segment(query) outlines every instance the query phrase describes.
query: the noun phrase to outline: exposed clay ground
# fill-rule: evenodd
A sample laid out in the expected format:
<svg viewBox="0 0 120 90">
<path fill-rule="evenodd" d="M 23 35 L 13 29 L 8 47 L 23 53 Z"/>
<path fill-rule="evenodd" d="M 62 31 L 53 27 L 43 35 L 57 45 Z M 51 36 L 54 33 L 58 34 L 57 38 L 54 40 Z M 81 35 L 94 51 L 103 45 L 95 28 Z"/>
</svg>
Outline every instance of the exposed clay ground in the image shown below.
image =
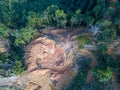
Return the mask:
<svg viewBox="0 0 120 90">
<path fill-rule="evenodd" d="M 78 67 L 76 63 L 75 64 L 74 56 L 77 52 L 78 53 L 82 55 L 90 57 L 92 61 L 91 66 L 92 67 L 94 67 L 96 62 L 94 57 L 88 50 L 84 49 L 80 52 L 78 51 L 76 39 L 75 39 L 78 34 L 83 34 L 87 35 L 91 38 L 92 37 L 92 33 L 87 31 L 88 32 L 87 34 L 84 27 L 82 27 L 82 28 L 74 30 L 73 32 L 64 30 L 44 30 L 43 35 L 42 35 L 38 38 L 30 42 L 26 48 L 25 49 L 26 52 L 25 57 L 25 61 L 27 66 L 27 70 L 25 74 L 21 76 L 4 82 L 3 85 L 14 85 L 18 86 L 24 90 L 61 90 L 67 85 L 68 85 L 73 78 L 77 73 L 78 71 Z"/>
<path fill-rule="evenodd" d="M 0 83 L 2 85 L 14 85 L 23 89 L 24 90 L 62 90 L 65 86 L 69 84 L 73 77 L 77 74 L 77 70 L 78 66 L 75 64 L 74 59 L 74 55 L 77 51 L 77 42 L 73 39 L 68 37 L 68 34 L 70 33 L 65 32 L 66 30 L 48 30 L 42 33 L 44 34 L 42 35 L 38 38 L 30 42 L 26 48 L 25 49 L 26 54 L 25 55 L 25 60 L 27 67 L 26 73 L 21 76 L 9 78 L 0 79 L 2 82 L 2 80 L 5 81 Z M 51 37 L 52 35 L 52 39 Z"/>
<path fill-rule="evenodd" d="M 55 41 L 48 38 L 49 37 L 43 36 L 45 37 L 39 37 L 39 38 L 35 40 L 27 46 L 26 51 L 26 57 L 27 71 L 33 75 L 30 75 L 36 77 L 34 78 L 30 78 L 31 82 L 37 83 L 41 88 L 42 90 L 52 90 L 53 88 L 59 90 L 61 90 L 65 85 L 65 84 L 69 83 L 69 82 L 77 73 L 77 67 L 74 62 L 73 59 L 74 54 L 76 51 L 77 50 L 75 46 L 76 46 L 76 42 L 74 41 L 68 41 L 65 37 L 63 41 L 58 41 L 60 42 L 59 43 L 55 42 Z M 31 88 L 29 84 L 26 88 L 26 90 L 30 90 L 27 88 Z M 47 89 L 42 89 L 45 88 L 46 87 Z M 56 34 L 55 36 L 57 36 Z M 59 39 L 61 40 L 61 38 Z M 38 78 L 39 76 L 39 80 Z M 45 84 L 45 87 L 44 86 Z"/>
</svg>

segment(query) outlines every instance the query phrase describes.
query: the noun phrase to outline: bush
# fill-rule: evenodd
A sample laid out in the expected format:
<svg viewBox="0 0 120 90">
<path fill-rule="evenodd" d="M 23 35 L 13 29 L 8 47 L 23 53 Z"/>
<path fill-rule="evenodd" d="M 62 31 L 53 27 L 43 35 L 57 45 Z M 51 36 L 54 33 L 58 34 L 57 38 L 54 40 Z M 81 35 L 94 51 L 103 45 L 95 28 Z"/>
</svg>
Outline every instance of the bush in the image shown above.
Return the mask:
<svg viewBox="0 0 120 90">
<path fill-rule="evenodd" d="M 98 53 L 101 54 L 99 53 L 103 54 L 106 54 L 107 52 L 107 47 L 105 43 L 103 42 L 99 42 L 97 45 Z"/>
<path fill-rule="evenodd" d="M 15 66 L 13 68 L 13 72 L 16 76 L 17 75 L 21 74 L 24 70 L 24 66 L 23 66 L 21 61 L 17 61 L 16 59 Z"/>
<path fill-rule="evenodd" d="M 28 22 L 27 23 L 28 27 L 37 28 L 38 26 L 42 26 L 40 25 L 39 24 L 39 18 L 37 14 L 38 13 L 33 12 L 29 12 L 28 17 L 27 16 Z"/>
<path fill-rule="evenodd" d="M 55 13 L 55 20 L 57 23 L 57 27 L 64 27 L 65 28 L 67 21 L 67 16 L 63 10 L 56 10 Z"/>
<path fill-rule="evenodd" d="M 96 5 L 93 9 L 93 12 L 96 18 L 100 18 L 102 15 L 101 11 L 102 13 L 102 9 L 100 5 Z"/>
<path fill-rule="evenodd" d="M 93 25 L 95 20 L 94 17 L 86 15 L 85 17 L 84 15 L 84 23 L 88 26 L 92 26 Z"/>
<path fill-rule="evenodd" d="M 20 29 L 22 30 L 16 30 L 13 34 L 12 32 L 12 36 L 16 37 L 15 38 L 15 42 L 14 40 L 15 45 L 20 46 L 18 45 L 23 45 L 30 41 L 34 36 L 36 33 L 37 35 L 37 30 L 30 27 L 26 27 L 24 28 Z"/>
<path fill-rule="evenodd" d="M 60 27 L 64 28 L 66 26 L 67 20 L 67 15 L 62 9 L 61 11 L 57 5 L 52 5 L 50 6 L 49 6 L 44 10 L 42 14 L 38 14 L 34 12 L 29 12 L 28 19 L 28 24 L 27 22 L 28 26 L 39 29 L 40 28 L 45 28 L 45 27 L 50 25 L 51 26 Z"/>
<path fill-rule="evenodd" d="M 81 10 L 77 10 L 73 16 L 71 16 L 70 23 L 71 23 L 71 27 L 75 26 L 79 26 L 83 20 L 84 16 L 85 15 L 81 14 Z"/>
<path fill-rule="evenodd" d="M 114 40 L 116 36 L 116 31 L 114 30 L 108 29 L 106 29 L 98 33 L 97 39 L 100 41 L 107 41 Z M 103 37 L 104 37 L 104 38 L 103 39 Z"/>
<path fill-rule="evenodd" d="M 90 44 L 91 43 L 90 39 L 85 35 L 83 35 L 78 37 L 77 36 L 78 46 L 79 44 L 79 49 L 84 47 L 85 44 Z"/>
<path fill-rule="evenodd" d="M 96 22 L 96 25 L 102 28 L 103 29 L 107 29 L 111 27 L 112 23 L 112 21 L 108 20 L 100 20 Z"/>
<path fill-rule="evenodd" d="M 10 56 L 9 53 L 0 53 L 0 64 L 7 62 L 11 61 L 10 60 L 8 57 Z"/>
<path fill-rule="evenodd" d="M 34 12 L 29 12 L 28 18 L 26 19 L 28 19 L 27 26 L 30 27 L 34 28 L 39 29 L 47 27 L 50 23 L 49 17 L 48 16 L 48 12 L 44 11 L 42 14 L 38 14 Z"/>
<path fill-rule="evenodd" d="M 0 24 L 0 40 L 3 39 L 7 38 L 9 35 L 10 29 L 6 27 L 6 26 L 1 23 Z"/>
<path fill-rule="evenodd" d="M 95 72 L 94 71 L 95 76 L 99 79 L 99 82 L 108 82 L 111 78 L 112 76 L 112 72 L 110 68 L 97 68 Z"/>
</svg>

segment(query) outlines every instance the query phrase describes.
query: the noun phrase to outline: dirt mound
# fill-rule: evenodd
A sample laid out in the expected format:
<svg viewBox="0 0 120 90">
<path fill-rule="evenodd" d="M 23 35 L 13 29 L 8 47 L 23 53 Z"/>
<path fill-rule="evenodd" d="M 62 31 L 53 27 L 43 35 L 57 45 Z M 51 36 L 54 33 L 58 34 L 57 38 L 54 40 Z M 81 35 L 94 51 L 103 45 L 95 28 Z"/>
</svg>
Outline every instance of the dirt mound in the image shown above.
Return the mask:
<svg viewBox="0 0 120 90">
<path fill-rule="evenodd" d="M 67 55 L 66 54 L 64 46 L 62 47 L 58 46 L 53 40 L 48 39 L 44 37 L 45 38 L 39 38 L 34 41 L 32 46 L 30 50 L 28 50 L 28 54 L 27 56 L 26 63 L 28 67 L 28 71 L 31 71 L 35 69 L 49 69 L 57 71 L 62 71 L 66 69 L 67 69 L 68 66 L 71 66 L 69 64 L 73 63 L 71 62 L 72 58 L 71 58 Z"/>
</svg>

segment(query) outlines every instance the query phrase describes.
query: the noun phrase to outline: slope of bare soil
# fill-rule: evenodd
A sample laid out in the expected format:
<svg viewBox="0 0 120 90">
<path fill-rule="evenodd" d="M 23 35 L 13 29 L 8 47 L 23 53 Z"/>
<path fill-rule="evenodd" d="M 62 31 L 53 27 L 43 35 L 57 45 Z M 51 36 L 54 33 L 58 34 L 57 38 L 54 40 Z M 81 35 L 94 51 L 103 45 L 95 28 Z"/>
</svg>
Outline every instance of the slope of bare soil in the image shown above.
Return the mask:
<svg viewBox="0 0 120 90">
<path fill-rule="evenodd" d="M 26 46 L 25 51 L 25 60 L 27 67 L 26 73 L 24 75 L 16 77 L 13 77 L 12 80 L 11 80 L 7 78 L 4 81 L 3 85 L 14 85 L 24 90 L 63 90 L 64 87 L 70 83 L 70 82 L 77 73 L 78 71 L 78 67 L 75 61 L 74 55 L 77 54 L 90 57 L 92 61 L 91 66 L 92 67 L 94 67 L 95 63 L 96 63 L 95 60 L 94 56 L 86 49 L 81 50 L 81 52 L 78 51 L 76 39 L 75 38 L 77 37 L 76 34 L 81 33 L 81 34 L 85 33 L 84 30 L 78 29 L 80 30 L 76 30 L 73 32 L 69 32 L 65 30 L 50 30 L 44 31 L 42 35 L 36 39 L 32 41 Z M 91 34 L 87 33 L 91 36 L 93 34 L 89 33 Z M 2 78 L 1 80 L 3 80 Z"/>
</svg>

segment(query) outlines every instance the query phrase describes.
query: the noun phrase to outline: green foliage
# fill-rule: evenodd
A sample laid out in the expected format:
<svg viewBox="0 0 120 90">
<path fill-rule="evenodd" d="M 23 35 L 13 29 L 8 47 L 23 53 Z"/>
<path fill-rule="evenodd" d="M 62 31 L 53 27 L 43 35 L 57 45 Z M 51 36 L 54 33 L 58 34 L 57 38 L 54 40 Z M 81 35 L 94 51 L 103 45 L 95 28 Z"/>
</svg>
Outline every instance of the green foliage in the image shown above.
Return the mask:
<svg viewBox="0 0 120 90">
<path fill-rule="evenodd" d="M 81 35 L 83 36 L 79 36 L 77 39 L 79 46 L 80 49 L 84 47 L 85 44 L 90 44 L 91 42 L 89 38 L 85 35 Z"/>
<path fill-rule="evenodd" d="M 20 29 L 22 30 L 17 30 L 11 35 L 15 37 L 15 45 L 20 46 L 18 45 L 23 45 L 30 41 L 37 32 L 38 31 L 30 27 L 26 27 L 24 28 Z"/>
<path fill-rule="evenodd" d="M 13 63 L 14 61 L 14 64 L 12 68 L 12 73 L 16 74 L 17 75 L 22 73 L 25 69 L 25 64 L 23 56 L 24 58 L 24 51 L 22 46 L 16 46 L 14 43 L 14 41 L 11 46 L 12 46 L 11 49 L 10 53 L 9 51 L 10 55 L 9 58 Z"/>
<path fill-rule="evenodd" d="M 9 35 L 10 29 L 1 23 L 0 24 L 0 40 L 3 39 L 7 38 Z"/>
<path fill-rule="evenodd" d="M 93 11 L 95 15 L 96 18 L 100 18 L 102 14 L 101 11 L 102 13 L 101 6 L 100 5 L 96 5 L 93 9 Z"/>
<path fill-rule="evenodd" d="M 111 67 L 112 70 L 116 72 L 120 73 L 120 60 L 118 59 L 115 61 L 109 62 L 109 64 L 110 62 L 109 67 Z"/>
<path fill-rule="evenodd" d="M 66 11 L 64 12 L 70 12 L 75 11 L 79 8 L 80 10 L 80 2 L 82 1 L 78 0 L 74 1 L 76 0 L 60 0 L 59 6 L 63 9 Z"/>
<path fill-rule="evenodd" d="M 38 22 L 37 18 L 36 13 L 32 12 L 29 12 L 28 19 L 28 26 L 33 27 L 35 27 L 37 20 Z"/>
<path fill-rule="evenodd" d="M 116 31 L 109 29 L 105 29 L 105 30 L 99 33 L 97 37 L 98 40 L 103 41 L 108 41 L 113 40 L 116 36 Z M 103 37 L 104 37 L 104 38 L 103 39 Z"/>
<path fill-rule="evenodd" d="M 102 54 L 106 54 L 107 50 L 107 47 L 105 43 L 104 42 L 100 42 L 99 41 L 98 45 L 97 49 L 98 47 L 98 52 Z"/>
<path fill-rule="evenodd" d="M 81 11 L 83 10 L 79 9 L 77 10 L 76 10 L 75 14 L 72 15 L 70 21 L 71 22 L 71 26 L 77 26 L 78 28 L 79 25 L 83 23 L 87 25 L 88 26 L 92 26 L 94 24 L 95 18 L 92 16 L 90 11 L 87 11 L 83 14 Z M 84 0 L 84 1 L 85 1 L 86 0 Z"/>
<path fill-rule="evenodd" d="M 97 24 L 101 26 L 101 27 L 108 28 L 112 25 L 112 22 L 108 20 L 103 20 L 97 23 Z"/>
<path fill-rule="evenodd" d="M 16 76 L 17 75 L 21 74 L 24 70 L 24 65 L 23 67 L 21 61 L 17 61 L 16 59 L 15 66 L 13 68 L 13 72 Z"/>
<path fill-rule="evenodd" d="M 55 20 L 57 23 L 57 27 L 65 27 L 67 22 L 67 16 L 63 10 L 56 10 L 55 13 Z"/>
<path fill-rule="evenodd" d="M 6 24 L 8 25 L 6 26 L 11 26 L 12 25 L 11 21 L 11 17 L 13 12 L 12 11 L 12 1 L 10 0 L 1 0 L 0 3 L 0 12 L 1 16 L 0 21 L 2 21 Z"/>
<path fill-rule="evenodd" d="M 87 8 L 87 3 L 90 1 L 86 0 L 83 0 L 80 5 L 80 9 L 83 10 L 85 10 L 86 6 Z"/>
<path fill-rule="evenodd" d="M 105 7 L 106 3 L 105 4 L 106 0 L 97 0 L 97 4 L 101 5 L 103 8 Z"/>
<path fill-rule="evenodd" d="M 112 22 L 107 20 L 106 19 L 103 23 L 102 21 L 102 25 L 106 28 L 110 26 L 111 26 Z"/>
<path fill-rule="evenodd" d="M 25 16 L 25 10 L 23 10 L 24 5 L 21 4 L 27 0 L 0 0 L 0 15 L 1 19 L 0 17 L 0 22 L 4 23 L 5 25 L 11 28 L 16 28 L 22 26 L 24 23 L 25 25 L 26 20 L 25 22 L 25 18 L 26 14 Z"/>
<path fill-rule="evenodd" d="M 109 6 L 111 7 L 106 8 L 106 10 L 104 14 L 104 18 L 108 18 L 107 19 L 111 18 L 114 13 L 115 12 L 113 7 Z"/>
<path fill-rule="evenodd" d="M 118 56 L 115 60 L 109 53 L 108 55 L 108 52 L 107 47 L 105 43 L 106 42 L 99 42 L 97 45 L 97 49 L 98 49 L 96 54 L 98 63 L 98 68 L 103 68 L 101 67 L 110 68 L 112 71 L 119 72 L 120 68 L 120 61 Z"/>
<path fill-rule="evenodd" d="M 41 14 L 40 15 L 35 12 L 29 12 L 29 14 L 27 18 L 28 19 L 27 26 L 30 27 L 38 29 L 47 27 L 49 25 L 50 21 L 48 17 L 49 14 L 45 11 Z"/>
<path fill-rule="evenodd" d="M 97 57 L 97 62 L 98 64 L 96 68 L 95 66 L 93 73 L 94 71 L 94 76 L 95 74 L 96 78 L 98 78 L 99 82 L 107 82 L 111 79 L 112 75 L 112 71 L 110 67 L 109 66 L 112 60 L 112 57 L 108 54 L 107 50 L 108 50 L 106 45 L 105 42 L 98 42 L 97 45 L 97 52 L 95 53 Z"/>
<path fill-rule="evenodd" d="M 22 73 L 25 69 L 25 66 L 22 65 L 24 65 L 22 57 L 24 56 L 22 54 L 24 53 L 20 51 L 22 51 L 22 50 L 20 47 L 19 49 L 12 46 L 12 48 L 15 48 L 15 50 L 11 49 L 11 51 L 9 52 L 4 53 L 0 53 L 0 75 L 5 76 L 5 77 L 10 76 L 11 73 L 13 73 L 17 75 Z"/>
<path fill-rule="evenodd" d="M 37 29 L 42 28 L 49 26 L 49 25 L 52 26 L 58 27 L 62 27 L 62 28 L 66 26 L 67 20 L 67 16 L 63 10 L 60 10 L 58 6 L 56 5 L 50 5 L 52 6 L 48 6 L 44 11 L 42 14 L 38 14 L 34 12 L 29 12 L 28 21 L 28 26 L 35 28 L 39 28 Z"/>
<path fill-rule="evenodd" d="M 101 27 L 101 29 L 100 34 L 99 32 L 97 39 L 98 37 L 98 40 L 108 41 L 113 40 L 116 36 L 116 30 L 115 30 L 112 22 L 108 20 L 100 20 L 102 21 L 98 21 L 97 24 L 97 25 Z M 103 39 L 103 37 L 104 37 L 104 38 Z"/>
<path fill-rule="evenodd" d="M 87 11 L 88 10 L 94 9 L 93 8 L 97 0 L 96 1 L 94 0 L 89 0 L 89 3 L 87 7 Z"/>
<path fill-rule="evenodd" d="M 82 72 L 79 72 L 77 77 L 76 78 L 76 83 L 75 81 L 76 87 L 78 90 L 81 89 L 82 89 L 82 87 L 84 83 L 85 76 L 85 72 L 84 71 L 80 71 Z"/>
<path fill-rule="evenodd" d="M 112 75 L 112 72 L 110 68 L 105 68 L 107 69 L 103 68 L 97 68 L 95 72 L 94 72 L 96 76 L 99 80 L 99 82 L 107 82 L 111 79 Z"/>
<path fill-rule="evenodd" d="M 85 16 L 84 19 L 84 24 L 85 22 L 87 26 L 92 26 L 93 25 L 95 20 L 94 17 L 90 16 Z"/>
<path fill-rule="evenodd" d="M 67 22 L 67 16 L 63 10 L 60 10 L 58 6 L 56 5 L 50 5 L 52 6 L 48 6 L 46 10 L 43 12 L 47 14 L 49 25 L 52 25 L 53 24 L 57 26 L 58 27 L 65 27 L 65 26 Z M 56 21 L 56 25 L 55 23 Z"/>
<path fill-rule="evenodd" d="M 11 61 L 10 60 L 8 57 L 10 56 L 9 53 L 0 53 L 0 64 L 7 62 Z"/>
<path fill-rule="evenodd" d="M 64 90 L 82 90 L 82 89 L 85 84 L 86 71 L 84 70 L 83 70 L 79 71 L 79 72 L 75 78 L 69 86 L 70 87 L 68 87 Z"/>
<path fill-rule="evenodd" d="M 102 66 L 106 67 L 110 67 L 108 66 L 112 63 L 112 59 L 111 55 L 109 55 L 107 51 L 108 51 L 106 44 L 103 42 L 99 42 L 97 45 L 97 49 L 98 49 L 96 54 L 97 54 L 98 59 L 96 60 L 98 60 L 98 64 L 102 67 Z"/>
<path fill-rule="evenodd" d="M 55 13 L 56 11 L 60 9 L 59 8 L 57 5 L 50 5 L 52 6 L 48 6 L 46 10 L 43 12 L 46 13 L 49 21 L 50 26 L 54 21 L 55 15 Z"/>
<path fill-rule="evenodd" d="M 81 10 L 77 10 L 75 14 L 72 16 L 70 20 L 72 28 L 74 26 L 79 26 L 83 20 L 84 19 L 84 15 L 82 13 L 81 15 Z"/>
</svg>

